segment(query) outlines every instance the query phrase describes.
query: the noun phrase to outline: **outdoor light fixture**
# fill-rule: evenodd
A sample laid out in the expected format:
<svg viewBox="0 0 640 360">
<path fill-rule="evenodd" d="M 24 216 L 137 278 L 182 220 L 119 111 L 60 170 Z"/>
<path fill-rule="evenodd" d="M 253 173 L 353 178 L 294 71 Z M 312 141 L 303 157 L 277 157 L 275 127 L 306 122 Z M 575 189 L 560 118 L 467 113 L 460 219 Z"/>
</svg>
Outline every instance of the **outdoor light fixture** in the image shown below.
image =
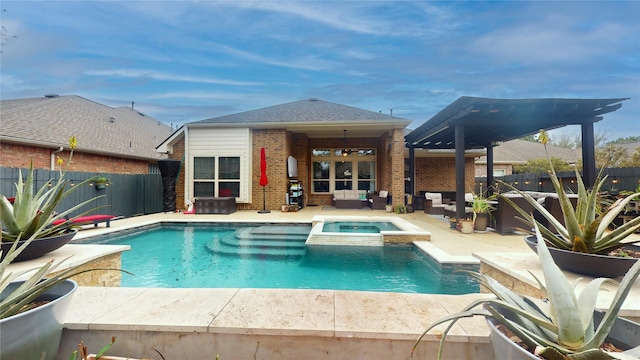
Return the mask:
<svg viewBox="0 0 640 360">
<path fill-rule="evenodd" d="M 618 179 L 614 178 L 613 180 L 612 178 L 612 183 L 615 184 L 619 182 Z"/>
<path fill-rule="evenodd" d="M 343 130 L 344 136 L 344 147 L 341 155 L 344 157 L 348 156 L 350 151 L 347 148 L 347 142 L 346 135 L 347 129 Z"/>
</svg>

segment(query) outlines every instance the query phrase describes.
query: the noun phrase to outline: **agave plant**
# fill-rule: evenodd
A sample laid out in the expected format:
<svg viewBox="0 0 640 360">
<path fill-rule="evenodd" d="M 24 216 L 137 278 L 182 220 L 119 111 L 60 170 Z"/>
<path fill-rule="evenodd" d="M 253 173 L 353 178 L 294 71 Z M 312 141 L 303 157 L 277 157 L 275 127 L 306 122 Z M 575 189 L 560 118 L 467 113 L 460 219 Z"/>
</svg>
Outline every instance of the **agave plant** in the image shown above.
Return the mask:
<svg viewBox="0 0 640 360">
<path fill-rule="evenodd" d="M 613 204 L 605 204 L 603 209 L 601 198 L 601 190 L 607 177 L 603 175 L 603 168 L 598 172 L 593 188 L 587 189 L 579 173 L 575 170 L 578 187 L 576 208 L 574 208 L 569 197 L 555 171 L 546 148 L 548 136 L 544 130 L 540 131 L 540 139 L 544 146 L 550 167 L 549 173 L 561 207 L 563 215 L 564 224 L 554 217 L 545 207 L 530 196 L 516 189 L 508 184 L 505 184 L 523 196 L 548 222 L 550 226 L 546 227 L 535 219 L 533 215 L 526 212 L 516 205 L 508 197 L 502 197 L 521 214 L 526 223 L 530 225 L 537 224 L 544 239 L 553 246 L 565 250 L 595 254 L 607 254 L 612 251 L 638 241 L 627 238 L 630 235 L 640 229 L 640 217 L 637 217 L 618 227 L 612 225 L 615 219 L 636 196 L 640 196 L 640 192 L 631 194 L 624 198 L 616 200 Z M 555 232 L 549 229 L 555 227 Z"/>
<path fill-rule="evenodd" d="M 538 253 L 543 271 L 544 283 L 536 278 L 542 290 L 546 292 L 548 301 L 519 295 L 505 287 L 496 280 L 486 275 L 475 272 L 465 271 L 493 293 L 497 298 L 475 300 L 460 312 L 447 316 L 430 325 L 419 338 L 414 346 L 414 350 L 429 330 L 442 323 L 449 323 L 442 335 L 437 359 L 442 357 L 442 351 L 448 332 L 459 319 L 476 316 L 491 318 L 502 324 L 522 340 L 536 354 L 546 359 L 612 359 L 606 351 L 599 349 L 611 330 L 618 313 L 634 282 L 640 274 L 640 262 L 636 262 L 619 284 L 617 291 L 609 307 L 599 325 L 595 328 L 593 318 L 598 292 L 604 282 L 616 282 L 611 279 L 602 278 L 594 279 L 578 294 L 574 292 L 575 284 L 571 284 L 554 261 L 536 225 L 535 230 L 538 241 Z M 637 354 L 640 349 L 636 348 L 622 354 Z"/>
<path fill-rule="evenodd" d="M 64 179 L 64 173 L 61 168 L 58 180 L 49 180 L 35 193 L 34 188 L 34 175 L 33 164 L 32 162 L 25 183 L 21 171 L 16 186 L 16 193 L 13 203 L 4 195 L 0 195 L 0 217 L 2 224 L 1 241 L 6 242 L 21 239 L 27 239 L 36 233 L 36 239 L 58 235 L 67 231 L 67 227 L 64 223 L 57 226 L 49 226 L 53 221 L 67 217 L 75 211 L 100 197 L 96 197 L 83 202 L 61 212 L 56 212 L 60 202 L 78 188 L 91 180 L 89 179 L 67 189 L 68 180 Z M 70 163 L 77 141 L 73 136 L 69 142 L 71 148 Z M 79 215 L 81 216 L 96 209 L 92 209 Z M 57 164 L 62 165 L 63 161 L 59 159 Z"/>
</svg>

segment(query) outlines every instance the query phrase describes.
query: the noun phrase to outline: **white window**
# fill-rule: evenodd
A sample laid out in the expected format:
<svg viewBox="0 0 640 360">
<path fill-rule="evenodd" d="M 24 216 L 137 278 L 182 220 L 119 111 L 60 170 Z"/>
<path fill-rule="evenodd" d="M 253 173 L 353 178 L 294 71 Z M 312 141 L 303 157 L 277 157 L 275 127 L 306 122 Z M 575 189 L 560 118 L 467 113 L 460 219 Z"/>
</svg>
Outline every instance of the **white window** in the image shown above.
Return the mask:
<svg viewBox="0 0 640 360">
<path fill-rule="evenodd" d="M 240 197 L 240 181 L 241 177 L 240 164 L 240 157 L 228 156 L 216 156 L 212 157 L 193 157 L 193 181 L 194 197 Z"/>
<path fill-rule="evenodd" d="M 505 169 L 494 169 L 493 172 L 493 176 L 505 176 Z"/>
<path fill-rule="evenodd" d="M 312 149 L 312 180 L 311 193 L 331 193 L 336 190 L 352 190 L 354 189 L 372 192 L 376 190 L 376 166 L 375 149 L 351 149 L 347 151 L 343 149 Z"/>
</svg>

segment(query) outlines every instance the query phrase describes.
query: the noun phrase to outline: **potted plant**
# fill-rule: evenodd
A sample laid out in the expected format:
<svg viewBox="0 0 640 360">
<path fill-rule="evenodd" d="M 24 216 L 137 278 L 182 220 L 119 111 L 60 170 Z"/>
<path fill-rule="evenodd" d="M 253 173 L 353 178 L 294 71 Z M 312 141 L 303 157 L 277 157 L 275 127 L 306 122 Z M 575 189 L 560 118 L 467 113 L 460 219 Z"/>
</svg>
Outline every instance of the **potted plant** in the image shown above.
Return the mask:
<svg viewBox="0 0 640 360">
<path fill-rule="evenodd" d="M 619 199 L 611 204 L 602 203 L 601 189 L 606 179 L 601 168 L 592 189 L 587 189 L 576 168 L 576 177 L 578 185 L 578 195 L 576 207 L 574 208 L 553 167 L 550 157 L 547 152 L 550 168 L 549 174 L 561 206 L 564 223 L 557 219 L 542 205 L 530 196 L 506 184 L 526 199 L 548 223 L 547 227 L 537 220 L 534 215 L 526 212 L 506 197 L 503 198 L 516 209 L 530 227 L 536 224 L 560 267 L 575 272 L 596 277 L 600 276 L 615 277 L 622 276 L 638 259 L 630 256 L 626 257 L 610 256 L 609 253 L 639 241 L 627 237 L 640 229 L 640 216 L 616 227 L 612 223 L 630 201 L 640 193 L 635 193 Z M 541 131 L 539 136 L 546 149 L 548 138 L 547 132 Z M 533 249 L 537 239 L 530 235 L 527 240 Z M 531 234 L 532 230 L 520 229 Z"/>
<path fill-rule="evenodd" d="M 52 225 L 55 220 L 66 218 L 73 212 L 100 197 L 98 197 L 85 201 L 64 211 L 56 212 L 60 201 L 68 196 L 88 180 L 68 189 L 62 168 L 64 161 L 59 157 L 57 161 L 60 168 L 60 177 L 56 180 L 49 180 L 36 193 L 34 185 L 33 163 L 31 163 L 30 170 L 24 183 L 22 173 L 19 174 L 15 197 L 11 201 L 4 195 L 0 195 L 0 216 L 2 224 L 1 241 L 3 253 L 6 255 L 13 242 L 30 238 L 35 235 L 30 248 L 20 252 L 20 256 L 14 261 L 22 261 L 38 257 L 62 246 L 72 239 L 77 230 L 70 229 L 66 224 Z M 76 137 L 72 137 L 69 142 L 71 150 L 69 159 L 69 163 L 73 155 L 73 151 L 77 145 Z M 88 213 L 94 209 L 81 213 L 78 217 Z"/>
<path fill-rule="evenodd" d="M 399 205 L 395 206 L 395 213 L 398 214 L 402 214 L 406 213 L 406 207 L 403 205 Z"/>
<path fill-rule="evenodd" d="M 413 195 L 409 194 L 407 196 L 406 212 L 408 213 L 412 213 L 414 212 L 413 199 Z"/>
<path fill-rule="evenodd" d="M 461 232 L 465 234 L 469 234 L 473 233 L 474 229 L 474 219 L 465 218 L 461 219 L 458 223 L 460 233 Z"/>
<path fill-rule="evenodd" d="M 92 178 L 89 180 L 95 184 L 96 189 L 100 190 L 105 188 L 110 185 L 110 180 L 108 177 L 99 175 Z"/>
<path fill-rule="evenodd" d="M 496 359 L 504 359 L 508 353 L 511 359 L 611 359 L 606 351 L 600 348 L 615 327 L 621 324 L 631 327 L 628 331 L 636 332 L 640 331 L 640 325 L 617 317 L 619 311 L 640 273 L 640 262 L 635 263 L 619 284 L 616 294 L 609 307 L 597 324 L 594 318 L 597 293 L 604 282 L 614 280 L 601 278 L 592 280 L 578 295 L 574 291 L 574 287 L 555 263 L 536 226 L 535 230 L 540 244 L 537 250 L 543 271 L 544 283 L 536 278 L 542 288 L 546 291 L 548 299 L 544 300 L 519 295 L 508 289 L 489 276 L 475 272 L 465 271 L 493 293 L 496 297 L 475 300 L 458 313 L 447 316 L 430 325 L 415 343 L 414 349 L 429 330 L 442 323 L 449 323 L 442 334 L 438 355 L 440 360 L 448 332 L 459 319 L 467 317 L 483 316 L 488 320 L 488 324 L 492 331 L 491 337 Z M 507 329 L 516 336 L 529 350 L 524 352 L 517 343 L 500 335 L 497 325 Z M 639 347 L 624 353 L 615 353 L 616 359 L 631 354 L 638 355 Z M 500 348 L 504 344 L 507 348 Z"/>
<path fill-rule="evenodd" d="M 8 272 L 8 266 L 19 259 L 23 253 L 33 250 L 34 243 L 51 241 L 51 236 L 66 232 L 69 230 L 50 225 L 52 221 L 87 203 L 83 203 L 57 215 L 53 213 L 60 200 L 69 194 L 64 189 L 66 182 L 62 171 L 58 181 L 49 188 L 47 184 L 34 195 L 33 191 L 33 165 L 27 179 L 27 183 L 23 185 L 21 175 L 13 205 L 3 195 L 0 200 L 3 227 L 2 232 L 2 240 L 8 240 L 0 250 L 0 326 L 2 333 L 0 340 L 0 358 L 4 360 L 19 359 L 53 359 L 57 353 L 62 331 L 62 322 L 72 296 L 78 285 L 69 278 L 93 269 L 79 270 L 80 265 L 62 270 L 58 269 L 62 262 L 50 261 L 40 267 L 17 272 Z M 73 151 L 77 142 L 73 136 L 69 142 Z"/>
<path fill-rule="evenodd" d="M 63 320 L 73 295 L 77 288 L 77 283 L 69 278 L 94 269 L 79 270 L 80 265 L 59 271 L 62 261 L 55 263 L 51 261 L 40 267 L 17 272 L 9 272 L 8 267 L 31 243 L 37 239 L 37 235 L 44 230 L 44 224 L 28 239 L 24 243 L 14 242 L 0 263 L 0 328 L 2 332 L 0 343 L 0 358 L 4 360 L 21 359 L 53 359 L 57 354 L 62 332 Z M 27 279 L 18 281 L 22 276 Z"/>
<path fill-rule="evenodd" d="M 473 200 L 471 206 L 473 213 L 473 221 L 475 230 L 481 232 L 485 231 L 489 224 L 491 216 L 491 212 L 495 209 L 490 202 L 494 197 L 487 197 L 480 195 L 476 195 Z"/>
</svg>

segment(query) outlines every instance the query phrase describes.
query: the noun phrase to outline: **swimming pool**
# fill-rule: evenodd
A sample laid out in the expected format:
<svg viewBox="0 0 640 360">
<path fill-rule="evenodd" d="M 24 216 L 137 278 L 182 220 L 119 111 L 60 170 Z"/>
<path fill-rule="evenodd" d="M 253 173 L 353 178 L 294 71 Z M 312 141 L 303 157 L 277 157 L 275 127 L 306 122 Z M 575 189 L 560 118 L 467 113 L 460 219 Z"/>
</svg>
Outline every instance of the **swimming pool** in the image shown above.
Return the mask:
<svg viewBox="0 0 640 360">
<path fill-rule="evenodd" d="M 213 223 L 209 224 L 163 224 L 120 235 L 116 234 L 87 240 L 92 243 L 126 244 L 131 246 L 131 250 L 122 253 L 122 268 L 136 275 L 122 274 L 122 287 L 200 288 L 204 287 L 227 288 L 280 288 L 349 290 L 410 293 L 460 294 L 478 292 L 478 285 L 464 274 L 454 272 L 450 269 L 442 269 L 413 245 L 388 245 L 380 247 L 362 246 L 310 246 L 304 244 L 311 228 L 309 225 L 283 224 L 244 224 Z"/>
</svg>

